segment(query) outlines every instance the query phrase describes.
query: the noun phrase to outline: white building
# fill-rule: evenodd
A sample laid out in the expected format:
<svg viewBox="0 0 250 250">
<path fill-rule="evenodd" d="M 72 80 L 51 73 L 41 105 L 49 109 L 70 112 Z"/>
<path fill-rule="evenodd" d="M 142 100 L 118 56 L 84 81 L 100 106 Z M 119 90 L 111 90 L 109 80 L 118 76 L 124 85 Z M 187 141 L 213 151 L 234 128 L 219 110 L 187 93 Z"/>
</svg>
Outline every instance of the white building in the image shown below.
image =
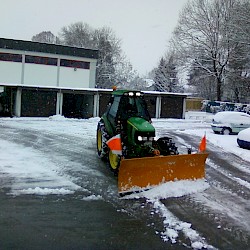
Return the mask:
<svg viewBox="0 0 250 250">
<path fill-rule="evenodd" d="M 98 54 L 97 50 L 42 43 L 27 41 L 0 38 L 0 85 L 3 92 L 3 87 L 7 88 L 11 88 L 11 98 L 15 98 L 14 106 L 12 110 L 13 115 L 20 116 L 24 113 L 26 114 L 29 103 L 25 104 L 26 100 L 22 100 L 22 98 L 31 98 L 32 94 L 38 89 L 42 92 L 45 99 L 51 99 L 51 95 L 56 94 L 56 99 L 52 98 L 55 102 L 55 110 L 54 114 L 61 114 L 63 96 L 63 92 L 75 90 L 82 90 L 95 87 L 95 83 L 96 67 Z M 37 103 L 37 105 L 42 105 L 47 104 L 51 107 L 51 100 L 47 103 Z M 50 113 L 45 112 L 46 117 Z M 27 91 L 30 92 L 27 97 Z M 34 114 L 35 110 L 30 114 Z M 35 94 L 34 98 L 37 99 Z"/>
</svg>

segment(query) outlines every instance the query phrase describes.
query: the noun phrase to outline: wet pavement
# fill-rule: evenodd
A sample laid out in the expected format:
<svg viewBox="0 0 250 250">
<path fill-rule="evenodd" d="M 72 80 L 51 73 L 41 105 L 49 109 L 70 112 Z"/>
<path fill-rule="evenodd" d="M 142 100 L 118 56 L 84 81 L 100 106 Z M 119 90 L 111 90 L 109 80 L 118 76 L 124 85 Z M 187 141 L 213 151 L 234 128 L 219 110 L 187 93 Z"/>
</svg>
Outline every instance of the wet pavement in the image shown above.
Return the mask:
<svg viewBox="0 0 250 250">
<path fill-rule="evenodd" d="M 130 215 L 125 212 L 119 211 L 110 203 L 100 200 L 85 201 L 81 200 L 81 194 L 68 195 L 64 197 L 52 195 L 44 197 L 33 195 L 13 197 L 5 194 L 2 189 L 0 196 L 0 249 L 166 249 L 167 246 L 147 223 L 139 218 Z M 182 249 L 179 246 L 175 249 Z"/>
</svg>

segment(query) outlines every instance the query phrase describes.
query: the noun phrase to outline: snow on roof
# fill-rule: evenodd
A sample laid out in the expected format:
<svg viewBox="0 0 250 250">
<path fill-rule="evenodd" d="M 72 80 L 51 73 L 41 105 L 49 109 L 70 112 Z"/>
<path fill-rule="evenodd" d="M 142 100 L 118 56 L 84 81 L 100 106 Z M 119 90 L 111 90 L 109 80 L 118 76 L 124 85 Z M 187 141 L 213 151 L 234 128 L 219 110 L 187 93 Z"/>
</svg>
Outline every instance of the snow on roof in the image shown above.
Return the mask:
<svg viewBox="0 0 250 250">
<path fill-rule="evenodd" d="M 0 81 L 0 86 L 20 87 L 29 88 L 37 88 L 46 89 L 65 90 L 81 91 L 100 92 L 111 92 L 114 90 L 112 89 L 94 88 L 72 88 L 66 87 L 48 86 L 34 85 L 30 85 L 11 83 L 1 83 Z M 187 95 L 183 93 L 164 92 L 154 91 L 140 91 L 146 94 L 166 95 L 170 95 L 181 96 L 186 97 Z"/>
</svg>

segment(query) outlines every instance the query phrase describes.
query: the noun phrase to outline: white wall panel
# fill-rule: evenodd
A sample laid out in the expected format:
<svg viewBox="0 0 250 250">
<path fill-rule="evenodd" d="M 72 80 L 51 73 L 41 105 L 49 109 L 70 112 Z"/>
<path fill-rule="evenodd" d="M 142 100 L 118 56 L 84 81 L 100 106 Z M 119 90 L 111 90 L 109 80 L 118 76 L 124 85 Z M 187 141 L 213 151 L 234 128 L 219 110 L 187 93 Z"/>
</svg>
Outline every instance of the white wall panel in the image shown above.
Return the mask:
<svg viewBox="0 0 250 250">
<path fill-rule="evenodd" d="M 10 83 L 21 84 L 21 83 L 22 63 L 18 62 L 10 62 L 0 61 L 0 81 L 3 83 Z"/>
<path fill-rule="evenodd" d="M 24 74 L 24 85 L 37 86 L 57 86 L 57 66 L 45 65 L 35 64 L 31 64 L 25 63 Z"/>
<path fill-rule="evenodd" d="M 72 68 L 64 67 L 60 67 L 60 71 L 59 84 L 60 87 L 77 88 L 88 88 L 89 86 L 90 74 L 90 70 L 77 68 L 76 69 Z"/>
</svg>

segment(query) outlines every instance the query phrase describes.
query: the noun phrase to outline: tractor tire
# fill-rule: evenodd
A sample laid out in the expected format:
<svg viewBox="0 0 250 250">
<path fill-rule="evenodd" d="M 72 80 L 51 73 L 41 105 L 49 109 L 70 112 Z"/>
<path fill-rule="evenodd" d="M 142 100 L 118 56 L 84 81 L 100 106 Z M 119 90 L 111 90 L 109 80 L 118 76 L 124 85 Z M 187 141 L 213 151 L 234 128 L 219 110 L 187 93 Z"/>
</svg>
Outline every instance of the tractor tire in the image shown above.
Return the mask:
<svg viewBox="0 0 250 250">
<path fill-rule="evenodd" d="M 111 170 L 114 174 L 116 176 L 118 175 L 119 169 L 121 158 L 121 156 L 114 154 L 113 154 L 111 150 L 109 150 L 108 157 L 108 163 Z"/>
<path fill-rule="evenodd" d="M 108 156 L 108 147 L 106 143 L 109 138 L 109 137 L 106 131 L 104 123 L 101 121 L 100 121 L 97 126 L 96 145 L 97 143 L 97 153 L 100 158 L 104 160 L 106 160 Z"/>
</svg>

